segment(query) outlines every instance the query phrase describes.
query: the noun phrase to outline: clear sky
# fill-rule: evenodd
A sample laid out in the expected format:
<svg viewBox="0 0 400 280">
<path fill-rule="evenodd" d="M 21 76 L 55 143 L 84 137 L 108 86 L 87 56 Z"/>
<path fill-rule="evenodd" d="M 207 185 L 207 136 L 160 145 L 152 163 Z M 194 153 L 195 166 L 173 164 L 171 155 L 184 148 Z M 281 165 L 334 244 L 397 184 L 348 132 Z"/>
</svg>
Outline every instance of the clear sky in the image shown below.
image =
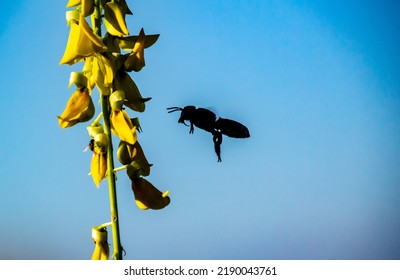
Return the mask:
<svg viewBox="0 0 400 280">
<path fill-rule="evenodd" d="M 139 115 L 143 131 L 138 137 L 149 161 L 154 164 L 149 180 L 161 190 L 170 190 L 171 204 L 162 211 L 141 211 L 135 205 L 129 181 L 124 173 L 119 175 L 117 185 L 122 243 L 128 259 L 400 259 L 400 19 L 400 5 L 395 1 L 366 1 L 190 0 L 137 0 L 128 2 L 135 15 L 127 20 L 130 32 L 137 35 L 143 26 L 146 33 L 161 33 L 159 41 L 145 52 L 146 68 L 132 75 L 144 96 L 152 97 L 145 112 Z M 78 71 L 82 67 L 59 66 L 69 32 L 65 20 L 65 1 L 37 1 L 6 1 L 1 9 L 0 52 L 1 97 L 0 116 L 0 209 L 2 224 L 0 228 L 0 259 L 89 259 L 92 253 L 91 227 L 109 221 L 108 189 L 104 181 L 97 190 L 88 174 L 91 155 L 82 151 L 89 141 L 85 123 L 62 131 L 55 117 L 60 114 L 73 90 L 67 88 L 70 71 Z M 191 136 L 188 128 L 177 123 L 179 113 L 167 114 L 166 107 L 187 105 L 210 108 L 219 116 L 239 121 L 249 127 L 250 139 L 224 139 L 222 146 L 222 163 L 217 163 L 211 135 L 197 128 Z"/>
</svg>

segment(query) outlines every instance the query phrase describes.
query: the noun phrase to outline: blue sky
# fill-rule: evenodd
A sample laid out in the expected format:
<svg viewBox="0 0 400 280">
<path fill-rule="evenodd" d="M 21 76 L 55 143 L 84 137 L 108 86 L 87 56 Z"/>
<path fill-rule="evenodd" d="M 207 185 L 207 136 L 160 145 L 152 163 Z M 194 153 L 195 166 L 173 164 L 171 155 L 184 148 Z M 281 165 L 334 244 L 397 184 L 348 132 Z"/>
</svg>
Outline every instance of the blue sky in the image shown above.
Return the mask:
<svg viewBox="0 0 400 280">
<path fill-rule="evenodd" d="M 394 1 L 203 1 L 129 1 L 134 16 L 128 19 L 129 32 L 136 35 L 143 26 L 146 33 L 161 33 L 159 41 L 146 52 L 146 68 L 133 76 L 143 95 L 152 97 L 145 112 L 139 115 L 143 131 L 138 137 L 149 161 L 154 164 L 149 180 L 161 190 L 170 189 L 171 204 L 162 211 L 141 211 L 136 207 L 127 177 L 121 172 L 117 183 L 122 244 L 128 259 L 400 259 L 400 63 L 399 59 L 400 39 L 399 4 Z M 98 190 L 88 176 L 91 154 L 81 152 L 89 140 L 84 123 L 63 131 L 58 126 L 56 116 L 61 113 L 73 89 L 67 88 L 70 71 L 78 71 L 82 66 L 58 66 L 69 32 L 65 22 L 65 1 L 33 1 L 9 1 L 1 11 L 0 52 L 3 103 L 0 109 L 0 145 L 0 188 L 2 223 L 0 230 L 0 259 L 89 259 L 92 252 L 91 227 L 109 221 L 108 191 L 104 181 Z M 167 114 L 166 107 L 187 105 L 210 108 L 220 116 L 240 121 L 250 129 L 250 139 L 224 139 L 222 146 L 222 163 L 217 163 L 211 136 L 198 128 L 191 136 L 188 128 L 177 123 L 179 113 Z"/>
</svg>

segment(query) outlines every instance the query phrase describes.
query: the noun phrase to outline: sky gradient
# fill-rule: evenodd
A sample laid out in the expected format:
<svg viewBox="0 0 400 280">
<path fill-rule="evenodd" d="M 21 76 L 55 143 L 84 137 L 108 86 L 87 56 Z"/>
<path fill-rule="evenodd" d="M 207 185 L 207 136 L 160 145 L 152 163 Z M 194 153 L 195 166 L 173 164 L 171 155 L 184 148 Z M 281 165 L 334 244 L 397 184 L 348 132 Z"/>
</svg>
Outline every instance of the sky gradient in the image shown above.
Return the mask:
<svg viewBox="0 0 400 280">
<path fill-rule="evenodd" d="M 126 252 L 125 259 L 400 259 L 400 30 L 400 5 L 394 1 L 265 1 L 191 0 L 128 1 L 134 14 L 127 21 L 130 32 L 137 35 L 142 26 L 147 34 L 161 33 L 158 43 L 145 51 L 146 65 L 141 72 L 132 75 L 144 97 L 153 97 L 139 116 L 143 131 L 138 137 L 148 159 L 153 165 L 149 180 L 162 191 L 170 189 L 171 205 L 160 211 L 141 211 L 135 205 L 129 181 L 124 173 L 118 176 L 117 186 L 122 244 Z M 71 67 L 59 65 L 69 33 L 65 20 L 65 1 L 35 1 L 8 1 L 0 12 L 3 27 L 0 31 L 2 91 L 0 153 L 0 212 L 3 218 L 0 230 L 0 259 L 90 259 L 92 252 L 91 227 L 109 221 L 108 189 L 104 181 L 97 190 L 89 175 L 91 154 L 81 152 L 90 140 L 84 123 L 65 130 L 58 127 L 57 120 L 74 88 L 67 88 L 70 71 L 80 71 L 82 64 Z M 239 121 L 249 127 L 250 139 L 223 139 L 222 162 L 218 164 L 210 134 L 196 128 L 192 136 L 188 128 L 178 123 L 179 113 L 167 114 L 167 107 L 188 105 L 209 108 L 219 116 Z M 96 111 L 101 111 L 94 92 Z"/>
</svg>

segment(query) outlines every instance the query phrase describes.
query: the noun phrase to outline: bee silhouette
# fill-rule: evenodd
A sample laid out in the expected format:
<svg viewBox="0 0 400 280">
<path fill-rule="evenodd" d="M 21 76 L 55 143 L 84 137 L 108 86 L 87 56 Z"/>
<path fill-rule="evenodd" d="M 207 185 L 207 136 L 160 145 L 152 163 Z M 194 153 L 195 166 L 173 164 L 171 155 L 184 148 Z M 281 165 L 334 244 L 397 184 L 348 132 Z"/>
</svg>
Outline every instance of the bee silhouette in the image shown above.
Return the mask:
<svg viewBox="0 0 400 280">
<path fill-rule="evenodd" d="M 213 135 L 214 149 L 216 154 L 218 158 L 218 162 L 222 161 L 221 157 L 221 153 L 222 135 L 234 138 L 249 138 L 250 134 L 248 128 L 242 124 L 236 121 L 224 118 L 218 118 L 217 120 L 215 113 L 207 109 L 203 108 L 197 108 L 194 106 L 185 106 L 184 108 L 176 107 L 171 107 L 167 108 L 169 114 L 176 111 L 181 111 L 181 114 L 178 123 L 182 123 L 187 126 L 189 126 L 185 121 L 190 121 L 190 128 L 189 132 L 191 135 L 194 131 L 194 126 L 204 130 L 212 134 Z"/>
</svg>

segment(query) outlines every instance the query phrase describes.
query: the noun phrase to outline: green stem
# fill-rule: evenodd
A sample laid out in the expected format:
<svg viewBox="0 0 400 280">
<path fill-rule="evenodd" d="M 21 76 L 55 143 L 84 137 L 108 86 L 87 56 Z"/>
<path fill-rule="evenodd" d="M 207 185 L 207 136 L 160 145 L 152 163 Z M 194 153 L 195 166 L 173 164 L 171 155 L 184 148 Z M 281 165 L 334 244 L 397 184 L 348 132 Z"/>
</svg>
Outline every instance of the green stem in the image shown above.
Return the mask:
<svg viewBox="0 0 400 280">
<path fill-rule="evenodd" d="M 118 215 L 117 198 L 116 194 L 115 173 L 113 172 L 114 168 L 113 153 L 112 139 L 110 121 L 110 109 L 108 96 L 102 96 L 102 106 L 103 114 L 104 128 L 105 134 L 109 135 L 110 143 L 107 150 L 107 161 L 108 179 L 109 195 L 110 203 L 111 225 L 114 249 L 113 258 L 116 260 L 122 260 L 122 247 L 120 241 L 119 224 Z"/>
<path fill-rule="evenodd" d="M 93 13 L 91 17 L 91 20 L 93 32 L 101 37 L 101 24 L 102 26 L 101 19 L 101 13 L 100 0 L 94 0 L 94 6 L 95 8 Z"/>
<path fill-rule="evenodd" d="M 121 166 L 116 168 L 115 167 L 113 171 L 116 172 L 120 171 L 125 170 L 127 169 L 128 165 L 125 165 Z"/>
<path fill-rule="evenodd" d="M 114 260 L 122 260 L 122 248 L 120 240 L 119 224 L 118 213 L 117 201 L 116 188 L 116 180 L 114 170 L 113 150 L 111 130 L 110 119 L 110 109 L 109 100 L 108 96 L 101 95 L 101 100 L 104 126 L 104 130 L 105 134 L 109 137 L 110 142 L 107 151 L 107 167 L 109 195 L 110 204 L 111 224 L 113 244 L 113 250 L 114 248 L 113 257 Z M 100 0 L 95 0 L 95 10 L 92 16 L 93 30 L 97 35 L 101 36 L 101 15 Z"/>
<path fill-rule="evenodd" d="M 112 225 L 112 223 L 110 222 L 106 223 L 104 223 L 93 228 L 99 229 L 97 230 L 104 228 L 105 228 Z"/>
</svg>

